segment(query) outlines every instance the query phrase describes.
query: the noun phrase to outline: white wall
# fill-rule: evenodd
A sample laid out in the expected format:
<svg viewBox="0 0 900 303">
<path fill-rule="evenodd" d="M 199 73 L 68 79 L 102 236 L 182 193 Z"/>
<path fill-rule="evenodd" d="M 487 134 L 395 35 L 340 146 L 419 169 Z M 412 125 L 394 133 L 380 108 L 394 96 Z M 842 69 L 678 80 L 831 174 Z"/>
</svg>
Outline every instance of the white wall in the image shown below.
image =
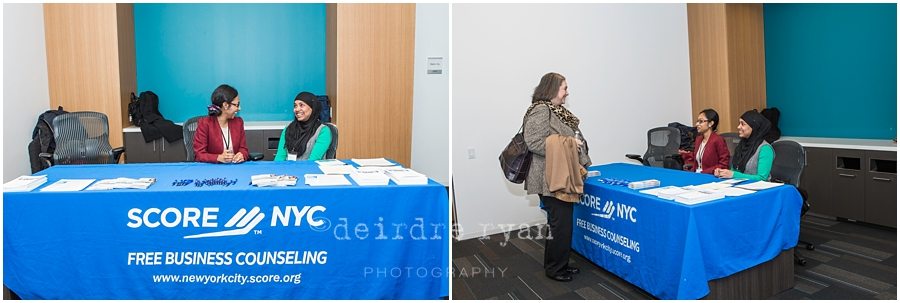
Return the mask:
<svg viewBox="0 0 900 303">
<path fill-rule="evenodd" d="M 27 145 L 31 140 L 31 135 L 38 115 L 49 108 L 49 93 L 42 4 L 3 4 L 3 69 L 2 130 L 2 152 L 0 156 L 3 160 L 3 183 L 18 176 L 31 173 L 30 164 L 27 151 Z"/>
<path fill-rule="evenodd" d="M 590 154 L 594 164 L 629 161 L 623 154 L 630 153 L 643 154 L 646 148 L 646 130 L 675 121 L 690 125 L 691 118 L 690 79 L 686 4 L 453 4 L 453 130 L 452 157 L 457 215 L 462 239 L 501 232 L 500 223 L 508 230 L 510 225 L 546 223 L 545 213 L 539 209 L 537 195 L 526 195 L 522 185 L 507 182 L 502 175 L 497 157 L 520 126 L 534 88 L 546 72 L 558 72 L 567 77 L 569 89 L 568 108 L 582 120 L 581 128 L 590 146 Z M 469 148 L 475 149 L 475 159 L 468 159 Z"/>
<path fill-rule="evenodd" d="M 449 60 L 449 4 L 428 4 L 418 3 L 416 7 L 416 21 L 412 135 L 411 168 L 427 175 L 434 180 L 446 186 L 449 184 L 449 68 L 447 68 Z M 426 57 L 444 57 L 444 69 L 442 74 L 426 74 Z"/>
</svg>

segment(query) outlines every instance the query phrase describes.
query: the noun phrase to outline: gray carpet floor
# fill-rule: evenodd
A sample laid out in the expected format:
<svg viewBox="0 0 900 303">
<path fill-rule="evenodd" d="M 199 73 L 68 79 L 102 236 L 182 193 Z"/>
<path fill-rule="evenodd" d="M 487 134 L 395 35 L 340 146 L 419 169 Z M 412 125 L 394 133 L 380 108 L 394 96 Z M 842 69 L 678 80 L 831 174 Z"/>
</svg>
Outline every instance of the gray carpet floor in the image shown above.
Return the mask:
<svg viewBox="0 0 900 303">
<path fill-rule="evenodd" d="M 543 273 L 543 240 L 520 239 L 515 231 L 508 241 L 502 234 L 453 242 L 453 260 L 452 299 L 581 299 L 604 300 L 633 299 L 656 299 L 650 294 L 595 265 L 574 251 L 569 264 L 579 267 L 582 271 L 573 282 L 563 283 L 547 279 Z M 800 238 L 813 243 L 817 247 L 812 251 L 804 249 L 802 243 L 798 251 L 808 260 L 805 266 L 795 266 L 795 287 L 769 298 L 778 300 L 865 299 L 897 300 L 897 267 L 896 230 L 862 223 L 839 221 L 810 213 L 802 219 Z M 542 226 L 521 230 L 536 236 Z"/>
</svg>

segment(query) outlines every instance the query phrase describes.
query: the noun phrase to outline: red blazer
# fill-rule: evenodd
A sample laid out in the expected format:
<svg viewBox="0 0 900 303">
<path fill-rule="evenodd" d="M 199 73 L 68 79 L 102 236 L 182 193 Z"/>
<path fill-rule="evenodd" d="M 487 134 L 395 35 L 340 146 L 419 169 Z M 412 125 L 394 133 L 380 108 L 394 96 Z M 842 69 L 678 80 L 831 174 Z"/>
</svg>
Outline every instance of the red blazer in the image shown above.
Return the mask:
<svg viewBox="0 0 900 303">
<path fill-rule="evenodd" d="M 712 132 L 705 147 L 701 163 L 704 163 L 703 168 L 701 172 L 707 174 L 713 174 L 716 168 L 730 169 L 730 154 L 724 139 L 716 133 Z M 689 171 L 695 171 L 698 164 L 696 161 L 696 157 L 703 139 L 702 135 L 695 138 L 694 151 L 691 152 L 692 166 Z"/>
<path fill-rule="evenodd" d="M 224 152 L 223 132 L 217 121 L 217 117 L 210 116 L 199 119 L 196 131 L 194 137 L 193 148 L 196 162 L 202 162 L 217 163 L 217 157 Z M 243 120 L 238 116 L 228 121 L 228 125 L 231 138 L 230 144 L 235 153 L 242 153 L 245 160 L 249 160 L 249 153 L 247 146 L 243 124 Z"/>
</svg>

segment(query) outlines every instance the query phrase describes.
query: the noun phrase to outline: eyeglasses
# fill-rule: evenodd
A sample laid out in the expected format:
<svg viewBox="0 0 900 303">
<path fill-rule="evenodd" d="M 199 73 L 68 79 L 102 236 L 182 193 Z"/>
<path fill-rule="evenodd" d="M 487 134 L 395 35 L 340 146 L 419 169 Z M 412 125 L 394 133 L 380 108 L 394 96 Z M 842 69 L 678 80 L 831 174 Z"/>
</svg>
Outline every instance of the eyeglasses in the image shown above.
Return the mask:
<svg viewBox="0 0 900 303">
<path fill-rule="evenodd" d="M 240 103 L 227 103 L 234 107 L 240 108 Z"/>
<path fill-rule="evenodd" d="M 696 124 L 705 123 L 711 121 L 709 120 L 701 120 L 699 119 L 695 121 Z"/>
</svg>

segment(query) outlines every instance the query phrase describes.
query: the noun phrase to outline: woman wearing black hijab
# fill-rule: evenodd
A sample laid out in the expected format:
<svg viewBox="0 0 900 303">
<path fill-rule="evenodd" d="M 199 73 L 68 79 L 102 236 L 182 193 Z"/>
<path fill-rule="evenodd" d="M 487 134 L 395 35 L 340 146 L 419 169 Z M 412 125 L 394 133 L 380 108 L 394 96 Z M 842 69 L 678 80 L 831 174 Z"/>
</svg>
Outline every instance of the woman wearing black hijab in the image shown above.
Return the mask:
<svg viewBox="0 0 900 303">
<path fill-rule="evenodd" d="M 307 92 L 301 92 L 294 99 L 294 119 L 284 130 L 281 135 L 274 161 L 315 160 L 319 160 L 324 158 L 326 152 L 331 143 L 332 135 L 329 127 L 322 123 L 320 119 L 321 105 L 314 94 Z"/>
<path fill-rule="evenodd" d="M 754 180 L 768 180 L 775 154 L 773 149 L 769 143 L 764 140 L 766 135 L 769 131 L 771 124 L 767 119 L 755 110 L 750 110 L 741 115 L 738 127 L 738 134 L 741 139 L 738 145 L 735 147 L 734 154 L 731 160 L 731 170 L 727 169 L 716 169 L 714 174 L 718 177 L 723 178 L 738 178 Z"/>
</svg>

